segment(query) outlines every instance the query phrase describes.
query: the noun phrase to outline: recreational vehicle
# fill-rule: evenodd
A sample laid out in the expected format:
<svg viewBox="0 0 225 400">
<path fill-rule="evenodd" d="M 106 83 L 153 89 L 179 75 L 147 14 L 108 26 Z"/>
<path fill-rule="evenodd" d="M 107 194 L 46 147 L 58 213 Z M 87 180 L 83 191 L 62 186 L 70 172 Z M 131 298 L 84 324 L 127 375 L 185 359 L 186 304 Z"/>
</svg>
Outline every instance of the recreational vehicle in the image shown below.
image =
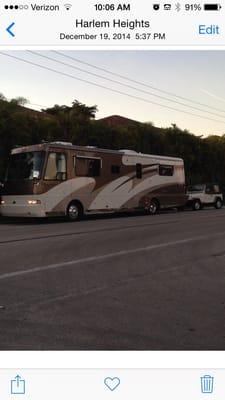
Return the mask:
<svg viewBox="0 0 225 400">
<path fill-rule="evenodd" d="M 116 151 L 91 147 L 82 147 L 62 142 L 53 142 L 19 148 L 12 150 L 5 182 L 1 199 L 0 212 L 3 216 L 40 217 L 55 216 L 66 216 L 73 221 L 79 219 L 83 214 L 121 211 L 144 210 L 150 214 L 155 214 L 160 208 L 181 207 L 186 205 L 184 164 L 182 159 L 178 158 L 144 154 L 129 150 L 120 150 Z"/>
</svg>

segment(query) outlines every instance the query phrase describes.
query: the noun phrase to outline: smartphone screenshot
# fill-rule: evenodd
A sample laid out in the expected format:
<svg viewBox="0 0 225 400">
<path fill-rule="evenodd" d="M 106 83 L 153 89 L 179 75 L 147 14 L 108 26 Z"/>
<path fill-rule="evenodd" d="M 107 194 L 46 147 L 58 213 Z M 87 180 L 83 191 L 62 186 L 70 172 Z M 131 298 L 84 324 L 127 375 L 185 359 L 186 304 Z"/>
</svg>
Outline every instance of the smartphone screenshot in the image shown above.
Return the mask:
<svg viewBox="0 0 225 400">
<path fill-rule="evenodd" d="M 225 93 L 225 5 L 221 2 L 202 0 L 197 2 L 152 0 L 52 1 L 1 0 L 0 7 L 0 396 L 1 400 L 82 399 L 97 398 L 101 400 L 147 399 L 221 400 L 225 395 L 225 364 L 224 360 L 225 338 Z"/>
</svg>

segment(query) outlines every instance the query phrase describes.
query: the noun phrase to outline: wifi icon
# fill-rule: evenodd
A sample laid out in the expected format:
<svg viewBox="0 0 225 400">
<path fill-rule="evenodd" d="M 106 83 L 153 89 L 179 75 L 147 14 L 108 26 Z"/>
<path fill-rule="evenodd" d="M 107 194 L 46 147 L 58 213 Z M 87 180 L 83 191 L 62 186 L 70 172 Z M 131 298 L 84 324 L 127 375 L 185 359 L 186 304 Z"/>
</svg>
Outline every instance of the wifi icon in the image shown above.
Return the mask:
<svg viewBox="0 0 225 400">
<path fill-rule="evenodd" d="M 72 6 L 72 4 L 65 4 L 64 7 L 67 8 L 65 9 L 69 11 Z"/>
</svg>

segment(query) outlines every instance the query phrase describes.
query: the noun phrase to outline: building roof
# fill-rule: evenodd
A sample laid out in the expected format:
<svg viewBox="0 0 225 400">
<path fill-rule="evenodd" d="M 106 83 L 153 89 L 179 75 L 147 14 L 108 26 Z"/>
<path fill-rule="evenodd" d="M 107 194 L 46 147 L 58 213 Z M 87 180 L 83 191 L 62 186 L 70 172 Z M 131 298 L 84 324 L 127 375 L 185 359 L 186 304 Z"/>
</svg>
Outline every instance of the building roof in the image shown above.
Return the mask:
<svg viewBox="0 0 225 400">
<path fill-rule="evenodd" d="M 113 115 L 108 117 L 106 117 L 98 120 L 96 121 L 101 122 L 110 127 L 124 127 L 124 126 L 128 127 L 133 126 L 140 125 L 141 123 L 135 120 L 130 119 L 122 116 L 117 115 Z"/>
</svg>

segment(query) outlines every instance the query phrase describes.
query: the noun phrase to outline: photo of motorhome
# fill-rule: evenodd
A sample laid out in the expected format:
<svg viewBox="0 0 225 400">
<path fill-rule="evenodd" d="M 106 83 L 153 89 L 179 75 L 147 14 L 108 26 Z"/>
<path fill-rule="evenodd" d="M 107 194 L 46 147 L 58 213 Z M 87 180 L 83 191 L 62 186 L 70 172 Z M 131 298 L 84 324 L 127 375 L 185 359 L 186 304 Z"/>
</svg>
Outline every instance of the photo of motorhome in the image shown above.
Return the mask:
<svg viewBox="0 0 225 400">
<path fill-rule="evenodd" d="M 1 52 L 0 130 L 0 350 L 5 351 L 81 351 L 106 351 L 216 351 L 225 349 L 224 322 L 225 300 L 224 248 L 225 236 L 225 117 L 224 112 L 225 52 L 214 49 L 212 58 L 209 51 L 157 51 L 135 50 L 130 48 L 126 51 L 68 49 L 53 52 L 47 49 Z"/>
<path fill-rule="evenodd" d="M 84 214 L 105 212 L 143 210 L 150 214 L 154 214 L 162 208 L 181 207 L 186 204 L 184 163 L 182 159 L 178 158 L 138 153 L 131 150 L 113 150 L 103 149 L 87 146 L 75 146 L 70 143 L 60 142 L 53 142 L 19 148 L 12 150 L 7 174 L 2 193 L 0 212 L 2 216 L 26 217 L 66 216 L 71 220 L 76 220 Z"/>
</svg>

